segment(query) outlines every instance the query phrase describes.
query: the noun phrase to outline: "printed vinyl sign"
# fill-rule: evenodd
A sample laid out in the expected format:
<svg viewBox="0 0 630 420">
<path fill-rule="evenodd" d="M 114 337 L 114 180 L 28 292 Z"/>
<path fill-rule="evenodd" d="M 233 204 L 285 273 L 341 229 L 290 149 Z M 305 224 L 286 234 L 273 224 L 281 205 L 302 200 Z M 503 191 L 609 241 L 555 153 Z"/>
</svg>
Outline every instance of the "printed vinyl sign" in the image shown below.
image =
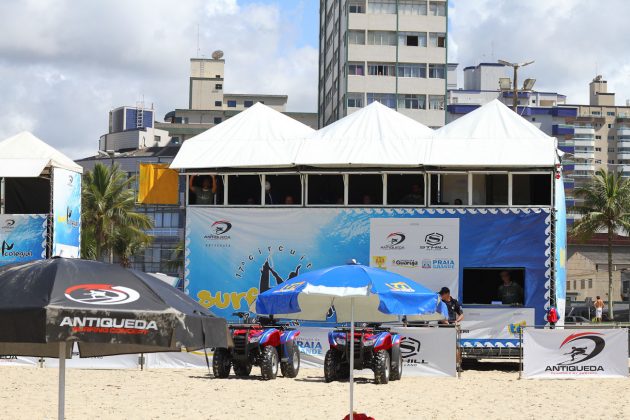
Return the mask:
<svg viewBox="0 0 630 420">
<path fill-rule="evenodd" d="M 524 366 L 523 368 L 524 378 L 551 378 L 556 379 L 602 377 L 628 377 L 628 329 L 559 329 L 547 330 L 526 328 L 523 337 Z"/>
<path fill-rule="evenodd" d="M 78 258 L 80 253 L 81 197 L 81 174 L 63 169 L 59 168 L 54 168 L 53 173 L 53 256 L 60 256 L 68 258 Z"/>
<path fill-rule="evenodd" d="M 462 323 L 461 345 L 465 347 L 519 347 L 520 331 L 527 325 L 531 326 L 535 324 L 535 311 L 533 308 L 515 307 L 505 307 L 500 306 L 492 308 L 484 308 L 468 307 L 464 308 L 464 319 Z"/>
<path fill-rule="evenodd" d="M 455 218 L 426 219 L 392 218 L 371 218 L 370 223 L 370 265 L 400 274 L 436 291 L 444 286 L 449 287 L 453 296 L 458 296 L 459 252 L 459 219 Z"/>
<path fill-rule="evenodd" d="M 0 265 L 31 261 L 34 260 L 46 258 L 46 215 L 0 215 Z"/>
</svg>

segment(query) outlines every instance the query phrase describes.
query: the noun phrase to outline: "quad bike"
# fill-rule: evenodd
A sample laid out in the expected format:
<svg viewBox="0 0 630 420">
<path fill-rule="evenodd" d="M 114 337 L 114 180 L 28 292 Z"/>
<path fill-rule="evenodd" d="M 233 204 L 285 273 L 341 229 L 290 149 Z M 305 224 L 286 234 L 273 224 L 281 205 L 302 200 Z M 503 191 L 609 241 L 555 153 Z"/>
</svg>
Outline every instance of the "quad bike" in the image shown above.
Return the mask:
<svg viewBox="0 0 630 420">
<path fill-rule="evenodd" d="M 398 334 L 390 332 L 389 329 L 376 325 L 364 327 L 355 328 L 354 335 L 354 369 L 358 370 L 365 369 L 370 369 L 374 371 L 375 384 L 386 384 L 390 380 L 399 380 L 402 375 L 403 366 L 400 345 L 402 337 Z M 350 332 L 350 328 L 344 327 L 329 332 L 328 337 L 330 348 L 325 356 L 324 367 L 325 382 L 348 379 L 350 372 L 350 343 L 348 339 Z"/>
<path fill-rule="evenodd" d="M 283 377 L 296 378 L 300 365 L 300 358 L 299 349 L 294 339 L 301 333 L 288 325 L 282 325 L 274 322 L 273 318 L 261 317 L 252 319 L 247 312 L 240 312 L 233 314 L 242 319 L 241 323 L 228 325 L 234 345 L 232 348 L 219 348 L 215 349 L 212 362 L 214 377 L 219 378 L 227 378 L 232 367 L 237 377 L 245 377 L 250 375 L 253 366 L 260 366 L 262 379 L 266 380 L 275 379 L 277 375 L 279 365 Z"/>
</svg>

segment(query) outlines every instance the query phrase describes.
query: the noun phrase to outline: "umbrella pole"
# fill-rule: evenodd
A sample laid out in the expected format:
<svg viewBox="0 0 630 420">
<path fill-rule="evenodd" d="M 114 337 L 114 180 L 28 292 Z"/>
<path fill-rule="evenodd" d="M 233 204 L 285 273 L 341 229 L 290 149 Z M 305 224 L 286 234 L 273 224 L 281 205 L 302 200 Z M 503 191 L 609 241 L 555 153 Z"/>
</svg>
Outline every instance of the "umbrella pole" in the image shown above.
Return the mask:
<svg viewBox="0 0 630 420">
<path fill-rule="evenodd" d="M 58 419 L 63 420 L 65 416 L 64 412 L 65 410 L 65 382 L 66 348 L 66 342 L 62 340 L 59 344 L 59 378 L 58 401 Z"/>
<path fill-rule="evenodd" d="M 350 373 L 349 377 L 350 393 L 350 420 L 353 420 L 353 394 L 354 372 L 354 298 L 351 298 L 351 312 L 350 335 L 350 367 L 349 365 Z"/>
</svg>

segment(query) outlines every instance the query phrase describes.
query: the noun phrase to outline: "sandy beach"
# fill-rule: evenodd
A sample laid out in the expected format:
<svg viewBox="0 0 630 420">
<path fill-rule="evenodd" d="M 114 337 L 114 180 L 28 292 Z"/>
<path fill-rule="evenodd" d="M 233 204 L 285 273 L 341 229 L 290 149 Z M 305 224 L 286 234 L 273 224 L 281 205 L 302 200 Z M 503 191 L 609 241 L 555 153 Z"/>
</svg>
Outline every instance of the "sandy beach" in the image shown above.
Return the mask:
<svg viewBox="0 0 630 420">
<path fill-rule="evenodd" d="M 146 371 L 132 370 L 87 370 L 73 369 L 67 372 L 66 413 L 67 419 L 166 419 L 189 418 L 212 419 L 252 418 L 265 419 L 341 419 L 347 413 L 348 383 L 324 383 L 322 371 L 317 369 L 302 369 L 296 380 L 280 378 L 274 381 L 262 382 L 256 378 L 219 380 L 201 369 L 180 370 L 160 369 Z M 359 377 L 355 391 L 356 411 L 368 413 L 376 419 L 482 419 L 583 418 L 600 411 L 602 418 L 630 418 L 630 380 L 518 380 L 518 373 L 495 370 L 493 365 L 487 365 L 481 370 L 466 370 L 460 379 L 447 378 L 441 379 L 403 377 L 402 381 L 376 387 L 367 376 Z M 0 419 L 56 419 L 57 370 L 19 367 L 0 367 Z"/>
</svg>

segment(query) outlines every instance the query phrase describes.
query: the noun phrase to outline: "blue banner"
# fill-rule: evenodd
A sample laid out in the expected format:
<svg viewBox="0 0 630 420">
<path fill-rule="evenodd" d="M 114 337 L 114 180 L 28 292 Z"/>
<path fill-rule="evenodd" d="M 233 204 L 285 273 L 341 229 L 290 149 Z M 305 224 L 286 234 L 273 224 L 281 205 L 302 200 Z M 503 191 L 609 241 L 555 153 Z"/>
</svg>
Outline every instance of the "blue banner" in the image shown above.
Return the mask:
<svg viewBox="0 0 630 420">
<path fill-rule="evenodd" d="M 427 258 L 384 260 L 405 269 L 416 270 L 416 274 L 407 276 L 426 286 L 435 287 L 432 283 L 444 270 L 455 270 L 454 280 L 461 292 L 463 269 L 468 268 L 517 267 L 525 271 L 525 306 L 535 308 L 536 323 L 544 322 L 545 308 L 549 295 L 551 251 L 550 232 L 550 215 L 548 209 L 339 209 L 311 208 L 289 209 L 225 209 L 188 207 L 187 212 L 186 239 L 186 288 L 188 293 L 220 317 L 232 318 L 232 312 L 246 310 L 260 292 L 305 271 L 345 263 L 351 259 L 377 266 L 383 262 L 377 254 L 370 262 L 371 242 L 378 241 L 376 248 L 389 256 L 408 245 L 415 253 L 430 252 L 445 256 L 431 259 Z M 393 229 L 387 237 L 374 236 L 373 219 L 405 219 L 402 230 Z M 448 226 L 428 233 L 421 229 L 411 233 L 404 230 L 413 224 L 407 219 L 415 219 L 421 224 L 440 225 L 436 219 L 449 219 Z M 457 229 L 457 243 L 448 242 L 447 234 L 451 235 Z M 424 242 L 419 246 L 415 242 L 419 236 Z M 447 254 L 458 247 L 458 252 Z"/>
<path fill-rule="evenodd" d="M 554 206 L 556 210 L 555 217 L 555 293 L 557 311 L 560 318 L 560 325 L 564 324 L 564 319 L 566 304 L 566 269 L 567 247 L 567 220 L 566 209 L 565 192 L 562 178 L 555 179 L 555 201 Z"/>
<path fill-rule="evenodd" d="M 46 235 L 47 219 L 45 215 L 0 215 L 0 266 L 13 263 L 26 262 L 33 260 L 42 259 L 46 257 Z"/>
<path fill-rule="evenodd" d="M 81 174 L 64 169 L 54 168 L 53 171 L 53 256 L 60 256 L 74 258 L 80 257 L 80 235 L 81 213 Z"/>
</svg>

